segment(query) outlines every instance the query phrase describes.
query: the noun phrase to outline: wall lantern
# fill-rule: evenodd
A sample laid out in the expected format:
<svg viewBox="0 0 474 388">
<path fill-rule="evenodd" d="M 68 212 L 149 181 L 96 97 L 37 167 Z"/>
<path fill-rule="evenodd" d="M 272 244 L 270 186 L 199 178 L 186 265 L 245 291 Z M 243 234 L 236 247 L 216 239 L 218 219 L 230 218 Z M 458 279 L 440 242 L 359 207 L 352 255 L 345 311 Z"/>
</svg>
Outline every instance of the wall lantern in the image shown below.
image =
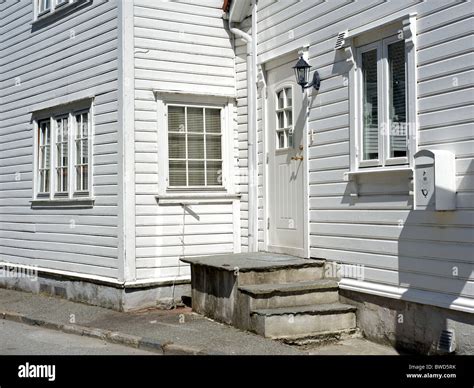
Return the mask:
<svg viewBox="0 0 474 388">
<path fill-rule="evenodd" d="M 320 79 L 318 71 L 314 71 L 312 83 L 308 84 L 309 74 L 311 66 L 301 57 L 300 57 L 296 64 L 293 68 L 295 70 L 296 82 L 302 87 L 302 91 L 313 86 L 315 90 L 319 90 L 320 86 Z"/>
</svg>

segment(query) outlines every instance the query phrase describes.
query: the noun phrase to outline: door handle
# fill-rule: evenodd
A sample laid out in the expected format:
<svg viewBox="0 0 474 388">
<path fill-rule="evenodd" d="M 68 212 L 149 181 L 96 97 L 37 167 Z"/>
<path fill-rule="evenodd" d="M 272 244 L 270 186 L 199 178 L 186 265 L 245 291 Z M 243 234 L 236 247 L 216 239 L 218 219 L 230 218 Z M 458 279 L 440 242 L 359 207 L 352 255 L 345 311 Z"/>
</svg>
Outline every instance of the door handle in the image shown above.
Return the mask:
<svg viewBox="0 0 474 388">
<path fill-rule="evenodd" d="M 303 156 L 293 156 L 295 157 L 291 157 L 291 160 L 303 160 Z"/>
</svg>

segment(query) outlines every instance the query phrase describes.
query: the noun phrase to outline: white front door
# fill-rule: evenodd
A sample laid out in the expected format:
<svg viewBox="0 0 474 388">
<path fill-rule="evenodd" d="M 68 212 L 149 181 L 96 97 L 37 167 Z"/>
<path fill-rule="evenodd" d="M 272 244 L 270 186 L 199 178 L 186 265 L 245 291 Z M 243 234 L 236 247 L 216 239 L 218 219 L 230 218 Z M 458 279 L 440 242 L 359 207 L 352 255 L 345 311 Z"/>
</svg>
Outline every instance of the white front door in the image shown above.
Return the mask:
<svg viewBox="0 0 474 388">
<path fill-rule="evenodd" d="M 303 107 L 303 94 L 300 86 L 296 84 L 291 62 L 268 71 L 267 118 L 267 134 L 266 138 L 268 155 L 267 172 L 267 193 L 268 239 L 267 250 L 274 252 L 291 254 L 302 257 L 306 257 L 305 244 L 305 194 L 304 190 L 305 172 L 305 143 L 306 113 Z"/>
</svg>

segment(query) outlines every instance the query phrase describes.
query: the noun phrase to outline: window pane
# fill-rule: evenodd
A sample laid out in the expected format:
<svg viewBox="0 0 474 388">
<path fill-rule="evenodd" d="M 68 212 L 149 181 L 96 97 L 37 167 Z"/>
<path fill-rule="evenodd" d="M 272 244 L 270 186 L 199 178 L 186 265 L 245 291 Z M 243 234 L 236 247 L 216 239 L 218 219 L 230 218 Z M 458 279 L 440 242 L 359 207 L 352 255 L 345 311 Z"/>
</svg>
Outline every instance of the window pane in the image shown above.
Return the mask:
<svg viewBox="0 0 474 388">
<path fill-rule="evenodd" d="M 50 167 L 50 156 L 51 158 L 50 151 L 50 146 L 45 146 L 43 150 L 44 154 L 44 163 L 42 167 L 45 168 L 49 169 Z"/>
<path fill-rule="evenodd" d="M 204 186 L 205 184 L 204 169 L 204 162 L 202 161 L 189 161 L 188 163 L 189 175 L 188 180 L 189 178 L 189 185 L 192 186 Z"/>
<path fill-rule="evenodd" d="M 206 158 L 209 159 L 221 159 L 221 136 L 212 135 L 208 135 L 207 137 L 206 135 Z"/>
<path fill-rule="evenodd" d="M 169 131 L 178 132 L 184 132 L 185 130 L 185 107 L 169 106 L 168 109 L 168 129 Z"/>
<path fill-rule="evenodd" d="M 277 148 L 282 149 L 280 148 L 285 148 L 285 135 L 283 131 L 279 132 L 277 132 Z"/>
<path fill-rule="evenodd" d="M 82 136 L 83 138 L 87 138 L 88 136 L 88 114 L 86 113 L 85 112 L 82 116 Z"/>
<path fill-rule="evenodd" d="M 222 162 L 218 161 L 208 161 L 207 164 L 207 185 L 221 185 L 222 183 Z"/>
<path fill-rule="evenodd" d="M 81 146 L 82 142 L 80 141 L 76 141 L 76 164 L 82 164 L 82 151 Z"/>
<path fill-rule="evenodd" d="M 171 161 L 170 159 L 169 164 L 169 184 L 172 186 L 186 186 L 186 162 L 184 161 Z"/>
<path fill-rule="evenodd" d="M 186 149 L 185 142 L 185 137 L 184 133 L 182 134 L 169 133 L 168 137 L 169 157 L 172 158 L 177 158 L 184 159 L 186 156 L 186 152 L 185 154 Z"/>
<path fill-rule="evenodd" d="M 76 169 L 76 189 L 77 191 L 81 191 L 83 186 L 83 180 L 82 182 L 83 177 L 82 170 L 83 170 L 83 166 L 77 166 Z"/>
<path fill-rule="evenodd" d="M 44 170 L 43 172 L 44 176 L 43 187 L 42 185 L 43 189 L 42 192 L 47 193 L 51 190 L 49 190 L 50 185 L 49 176 L 49 170 Z"/>
<path fill-rule="evenodd" d="M 190 132 L 203 132 L 204 130 L 203 117 L 203 109 L 201 108 L 187 108 L 187 131 Z"/>
<path fill-rule="evenodd" d="M 204 159 L 204 139 L 202 135 L 188 135 L 188 158 L 193 159 Z"/>
<path fill-rule="evenodd" d="M 281 91 L 277 93 L 278 109 L 282 109 L 284 106 L 284 93 L 282 89 Z"/>
<path fill-rule="evenodd" d="M 277 124 L 279 129 L 284 128 L 284 112 L 277 112 L 277 116 L 278 124 Z"/>
<path fill-rule="evenodd" d="M 292 126 L 293 123 L 292 118 L 292 111 L 290 110 L 291 111 L 286 111 L 286 123 L 287 127 Z"/>
<path fill-rule="evenodd" d="M 407 133 L 406 110 L 406 95 L 405 72 L 405 48 L 404 41 L 400 41 L 388 46 L 389 80 L 389 96 L 390 100 L 389 111 L 391 127 L 390 130 L 390 157 L 405 157 L 407 154 Z"/>
<path fill-rule="evenodd" d="M 89 189 L 88 184 L 88 165 L 84 165 L 82 170 L 83 178 L 82 176 L 83 182 L 83 190 L 86 191 Z"/>
<path fill-rule="evenodd" d="M 56 190 L 59 192 L 67 192 L 68 188 L 68 176 L 67 169 L 65 168 L 58 168 L 57 171 L 56 181 L 57 180 L 56 186 Z"/>
<path fill-rule="evenodd" d="M 209 133 L 220 133 L 221 131 L 221 118 L 220 113 L 221 113 L 220 109 L 207 109 L 206 107 L 205 111 L 206 119 L 206 132 Z"/>
<path fill-rule="evenodd" d="M 82 141 L 83 145 L 82 146 L 83 155 L 82 156 L 82 163 L 87 164 L 88 164 L 88 144 L 89 144 L 87 139 L 83 140 Z"/>
<path fill-rule="evenodd" d="M 362 54 L 363 102 L 363 160 L 378 159 L 378 106 L 377 83 L 377 50 L 372 50 Z"/>
<path fill-rule="evenodd" d="M 291 88 L 287 88 L 286 90 L 285 88 L 286 100 L 286 107 L 291 107 L 292 105 L 292 90 Z"/>
</svg>

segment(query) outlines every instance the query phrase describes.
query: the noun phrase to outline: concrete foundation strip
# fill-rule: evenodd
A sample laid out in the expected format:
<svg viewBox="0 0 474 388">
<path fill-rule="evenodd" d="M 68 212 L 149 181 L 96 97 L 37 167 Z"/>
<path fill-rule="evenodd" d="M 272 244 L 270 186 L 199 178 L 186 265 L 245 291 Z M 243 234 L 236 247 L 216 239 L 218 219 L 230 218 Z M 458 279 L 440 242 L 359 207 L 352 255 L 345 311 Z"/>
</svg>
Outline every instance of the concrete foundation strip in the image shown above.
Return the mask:
<svg viewBox="0 0 474 388">
<path fill-rule="evenodd" d="M 49 329 L 56 330 L 71 334 L 85 336 L 103 340 L 108 342 L 146 350 L 165 355 L 203 355 L 216 354 L 218 353 L 205 351 L 205 350 L 183 345 L 175 344 L 171 342 L 161 342 L 152 338 L 142 337 L 104 329 L 94 328 L 71 324 L 64 324 L 56 322 L 52 322 L 41 319 L 29 317 L 25 315 L 14 312 L 1 311 L 0 316 L 2 319 L 34 326 L 38 326 Z"/>
</svg>

